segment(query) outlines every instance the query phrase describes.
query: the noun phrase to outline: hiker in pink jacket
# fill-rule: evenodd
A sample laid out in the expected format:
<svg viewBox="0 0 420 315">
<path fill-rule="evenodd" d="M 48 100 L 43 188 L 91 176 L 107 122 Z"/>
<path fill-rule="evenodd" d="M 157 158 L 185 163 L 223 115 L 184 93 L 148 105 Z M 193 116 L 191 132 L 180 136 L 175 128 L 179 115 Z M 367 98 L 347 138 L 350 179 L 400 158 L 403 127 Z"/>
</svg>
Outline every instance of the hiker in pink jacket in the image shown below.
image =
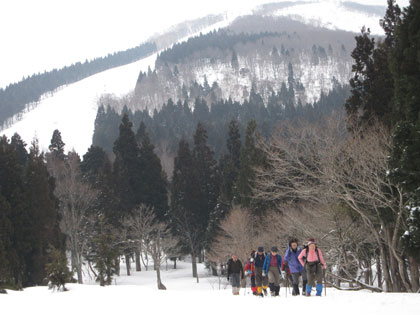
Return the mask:
<svg viewBox="0 0 420 315">
<path fill-rule="evenodd" d="M 316 282 L 316 295 L 321 296 L 322 291 L 323 287 L 322 283 L 323 273 L 323 269 L 326 269 L 326 265 L 321 251 L 316 245 L 315 240 L 312 238 L 308 240 L 308 244 L 302 251 L 298 258 L 300 263 L 304 266 L 307 274 L 307 278 L 308 282 L 306 286 L 306 296 L 310 296 L 311 294 L 312 287 L 315 286 L 315 280 Z"/>
</svg>

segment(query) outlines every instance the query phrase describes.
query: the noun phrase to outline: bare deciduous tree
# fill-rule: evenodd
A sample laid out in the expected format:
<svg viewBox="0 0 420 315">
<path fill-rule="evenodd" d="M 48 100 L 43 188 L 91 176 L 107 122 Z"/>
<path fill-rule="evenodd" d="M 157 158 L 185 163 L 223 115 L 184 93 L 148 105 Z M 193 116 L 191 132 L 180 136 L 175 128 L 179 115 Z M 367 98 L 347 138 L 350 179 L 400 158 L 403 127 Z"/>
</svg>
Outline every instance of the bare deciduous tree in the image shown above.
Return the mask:
<svg viewBox="0 0 420 315">
<path fill-rule="evenodd" d="M 158 220 L 152 207 L 148 207 L 144 205 L 140 205 L 134 212 L 134 214 L 125 220 L 125 225 L 130 231 L 131 238 L 139 252 L 144 252 L 152 257 L 154 264 L 154 268 L 156 272 L 158 289 L 165 290 L 166 288 L 161 281 L 160 266 L 168 257 L 172 257 L 177 255 L 178 241 L 171 233 L 167 224 Z"/>
<path fill-rule="evenodd" d="M 79 283 L 83 283 L 82 270 L 83 260 L 83 256 L 87 249 L 92 219 L 89 215 L 89 211 L 97 196 L 97 192 L 87 183 L 82 180 L 80 168 L 80 157 L 74 152 L 69 152 L 67 160 L 63 161 L 56 158 L 52 155 L 48 155 L 48 165 L 49 171 L 56 180 L 55 194 L 59 200 L 59 206 L 61 218 L 60 225 L 61 231 L 66 235 L 68 247 L 71 253 L 72 268 L 76 270 Z"/>
<path fill-rule="evenodd" d="M 297 126 L 287 125 L 274 136 L 269 143 L 261 143 L 270 163 L 271 168 L 258 170 L 258 184 L 255 191 L 257 198 L 277 202 L 280 208 L 285 205 L 300 202 L 328 208 L 332 205 L 341 203 L 356 213 L 372 236 L 380 253 L 382 272 L 388 291 L 412 291 L 406 265 L 405 255 L 400 242 L 401 232 L 404 228 L 406 211 L 404 203 L 405 197 L 401 187 L 393 183 L 388 176 L 388 158 L 391 141 L 390 133 L 379 125 L 348 135 L 343 125 L 343 119 L 334 117 L 325 121 L 324 126 L 303 124 Z"/>
<path fill-rule="evenodd" d="M 227 218 L 220 223 L 220 232 L 212 244 L 212 245 L 206 256 L 211 261 L 218 264 L 224 264 L 234 253 L 243 263 L 249 256 L 251 250 L 256 248 L 259 244 L 256 221 L 254 221 L 250 210 L 238 206 L 234 206 Z"/>
</svg>

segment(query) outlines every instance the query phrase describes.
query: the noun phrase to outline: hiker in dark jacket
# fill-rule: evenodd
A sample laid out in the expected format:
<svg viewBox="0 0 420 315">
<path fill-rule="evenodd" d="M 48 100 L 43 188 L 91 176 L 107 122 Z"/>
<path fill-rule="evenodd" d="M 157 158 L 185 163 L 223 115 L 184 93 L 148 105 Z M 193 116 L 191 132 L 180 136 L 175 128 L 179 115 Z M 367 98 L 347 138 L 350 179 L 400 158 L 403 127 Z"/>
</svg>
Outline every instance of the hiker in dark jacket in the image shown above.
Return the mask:
<svg viewBox="0 0 420 315">
<path fill-rule="evenodd" d="M 299 289 L 299 277 L 302 277 L 303 286 L 302 287 L 302 295 L 306 295 L 306 287 L 307 281 L 306 272 L 304 268 L 299 261 L 298 258 L 303 249 L 298 247 L 298 239 L 291 239 L 289 242 L 288 247 L 285 253 L 284 257 L 284 261 L 287 262 L 292 278 L 293 288 L 292 295 L 296 296 L 300 294 Z"/>
<path fill-rule="evenodd" d="M 309 296 L 311 295 L 311 291 L 316 281 L 316 295 L 321 297 L 323 286 L 322 282 L 323 274 L 323 269 L 326 270 L 326 265 L 321 251 L 316 245 L 315 240 L 312 238 L 308 240 L 308 245 L 303 249 L 298 258 L 302 266 L 304 266 L 306 271 L 308 282 L 306 286 L 306 295 Z M 305 261 L 303 260 L 305 257 Z"/>
<path fill-rule="evenodd" d="M 268 275 L 269 286 L 270 288 L 270 292 L 272 296 L 279 296 L 280 288 L 280 280 L 281 274 L 280 269 L 282 260 L 281 255 L 278 254 L 278 250 L 276 246 L 272 246 L 271 253 L 267 255 L 264 263 L 263 268 L 264 275 Z"/>
<path fill-rule="evenodd" d="M 254 261 L 255 271 L 254 269 L 257 289 L 257 294 L 262 297 L 265 295 L 267 295 L 268 279 L 266 276 L 263 276 L 263 268 L 264 262 L 266 258 L 266 254 L 264 252 L 264 248 L 261 246 L 259 246 L 257 252 L 254 257 Z"/>
<path fill-rule="evenodd" d="M 233 295 L 239 295 L 240 289 L 240 280 L 245 278 L 244 277 L 244 273 L 241 261 L 239 260 L 235 254 L 233 254 L 231 260 L 230 258 L 227 264 L 227 280 L 231 282 Z"/>
</svg>

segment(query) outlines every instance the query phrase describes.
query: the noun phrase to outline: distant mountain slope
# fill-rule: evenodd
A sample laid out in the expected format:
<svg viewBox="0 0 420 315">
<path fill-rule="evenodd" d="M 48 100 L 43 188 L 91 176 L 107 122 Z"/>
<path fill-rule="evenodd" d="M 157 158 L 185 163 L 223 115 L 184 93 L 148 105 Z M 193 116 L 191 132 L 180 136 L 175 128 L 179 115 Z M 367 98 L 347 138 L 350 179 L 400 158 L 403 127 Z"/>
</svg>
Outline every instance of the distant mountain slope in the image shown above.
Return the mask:
<svg viewBox="0 0 420 315">
<path fill-rule="evenodd" d="M 186 100 L 192 105 L 196 97 L 204 95 L 197 92 L 197 85 L 213 87 L 212 93 L 207 93 L 207 100 L 210 105 L 212 100 L 233 98 L 233 100 L 242 102 L 247 99 L 252 88 L 259 92 L 266 101 L 272 93 L 276 93 L 283 88 L 292 89 L 296 97 L 296 103 L 311 103 L 319 98 L 322 92 L 327 93 L 332 87 L 335 81 L 346 85 L 350 77 L 352 60 L 350 54 L 354 46 L 354 33 L 314 27 L 282 17 L 266 17 L 253 15 L 239 18 L 225 29 L 192 38 L 161 53 L 157 58 L 155 70 L 140 74 L 133 99 L 128 106 L 134 110 L 146 108 L 150 109 L 159 108 L 168 98 Z"/>
<path fill-rule="evenodd" d="M 47 148 L 52 132 L 56 128 L 61 129 L 68 149 L 74 148 L 83 154 L 91 143 L 96 112 L 101 101 L 111 105 L 119 114 L 125 105 L 134 110 L 147 108 L 149 112 L 159 108 L 171 98 L 175 101 L 184 98 L 193 109 L 195 97 L 204 97 L 210 106 L 213 101 L 231 97 L 243 103 L 253 92 L 258 93 L 267 101 L 271 95 L 285 95 L 293 99 L 296 107 L 319 98 L 322 92 L 327 93 L 335 83 L 347 83 L 352 63 L 350 53 L 354 46 L 354 33 L 347 31 L 359 32 L 357 22 L 359 17 L 370 27 L 378 24 L 382 7 L 368 6 L 350 2 L 336 1 L 321 2 L 313 1 L 294 3 L 290 1 L 263 5 L 255 9 L 252 15 L 242 16 L 233 22 L 236 13 L 229 12 L 182 23 L 165 32 L 157 34 L 150 39 L 157 50 L 169 47 L 185 35 L 185 42 L 166 51 L 135 63 L 101 72 L 72 84 L 59 85 L 53 93 L 49 90 L 32 103 L 22 99 L 25 95 L 14 89 L 13 96 L 21 100 L 10 106 L 4 106 L 0 98 L 0 124 L 10 119 L 5 133 L 10 136 L 15 132 L 21 133 L 28 144 L 34 136 L 38 137 L 42 148 Z M 44 88 L 42 81 L 38 81 L 40 90 Z M 196 38 L 187 40 L 195 32 Z M 135 86 L 135 93 L 130 93 Z M 103 93 L 110 95 L 103 97 Z"/>
<path fill-rule="evenodd" d="M 0 129 L 10 126 L 13 122 L 10 118 L 24 111 L 28 111 L 34 108 L 42 95 L 48 92 L 52 92 L 61 86 L 76 82 L 95 74 L 113 68 L 132 63 L 156 52 L 156 44 L 148 42 L 131 49 L 109 55 L 105 57 L 79 63 L 60 69 L 55 69 L 51 71 L 40 74 L 35 74 L 17 83 L 11 84 L 4 89 L 0 89 Z"/>
<path fill-rule="evenodd" d="M 276 16 L 285 16 L 297 21 L 310 25 L 324 27 L 335 30 L 343 30 L 355 32 L 359 32 L 363 25 L 371 29 L 372 33 L 378 35 L 382 35 L 383 31 L 379 24 L 379 19 L 384 16 L 386 9 L 386 1 L 384 0 L 384 6 L 378 6 L 366 5 L 354 2 L 331 0 L 328 1 L 322 0 L 317 1 L 293 3 L 293 5 L 277 7 L 273 4 L 270 10 L 265 10 L 263 15 Z"/>
<path fill-rule="evenodd" d="M 149 68 L 154 69 L 157 53 L 130 64 L 104 71 L 59 89 L 53 94 L 47 93 L 41 96 L 39 103 L 32 109 L 14 116 L 12 125 L 0 132 L 1 136 L 4 134 L 10 138 L 16 131 L 20 134 L 26 143 L 30 143 L 36 136 L 42 149 L 47 150 L 54 130 L 59 129 L 62 133 L 66 146 L 66 150 L 75 149 L 79 154 L 84 154 L 92 143 L 95 118 L 102 99 L 119 98 L 126 99 L 127 94 L 134 90 L 139 72 L 144 72 Z M 204 34 L 216 28 L 223 27 L 229 24 L 230 20 L 223 19 L 200 30 Z M 177 26 L 169 32 L 171 37 L 183 35 L 182 26 Z M 156 35 L 154 39 L 159 41 L 168 34 L 164 33 Z M 193 33 L 189 36 L 198 35 Z M 181 39 L 186 40 L 188 36 Z"/>
<path fill-rule="evenodd" d="M 78 63 L 58 69 L 42 73 L 35 74 L 17 83 L 13 83 L 4 88 L 0 88 L 0 130 L 12 125 L 15 121 L 20 119 L 21 113 L 25 111 L 29 111 L 36 107 L 42 95 L 46 93 L 52 93 L 57 89 L 62 86 L 74 83 L 95 74 L 117 67 L 135 62 L 171 45 L 181 39 L 203 30 L 208 27 L 224 20 L 225 16 L 221 14 L 219 15 L 211 15 L 189 21 L 185 21 L 174 26 L 169 30 L 156 34 L 147 41 L 139 46 L 88 61 Z"/>
</svg>

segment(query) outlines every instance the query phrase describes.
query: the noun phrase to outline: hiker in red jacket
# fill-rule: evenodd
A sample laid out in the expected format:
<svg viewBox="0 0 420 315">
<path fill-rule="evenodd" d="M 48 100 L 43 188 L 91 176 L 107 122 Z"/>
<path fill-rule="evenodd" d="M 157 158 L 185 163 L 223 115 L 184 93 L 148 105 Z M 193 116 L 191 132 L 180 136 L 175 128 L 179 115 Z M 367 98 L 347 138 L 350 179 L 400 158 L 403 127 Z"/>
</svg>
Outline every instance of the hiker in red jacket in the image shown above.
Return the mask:
<svg viewBox="0 0 420 315">
<path fill-rule="evenodd" d="M 253 293 L 253 295 L 257 295 L 257 288 L 255 278 L 255 263 L 254 259 L 255 255 L 255 250 L 252 250 L 251 255 L 246 264 L 244 269 L 245 273 L 245 275 L 250 277 L 251 281 L 251 289 Z"/>
<path fill-rule="evenodd" d="M 308 282 L 306 286 L 306 296 L 310 296 L 311 294 L 312 287 L 315 286 L 315 280 L 316 282 L 316 295 L 320 297 L 322 292 L 323 286 L 322 282 L 323 274 L 323 269 L 326 270 L 326 265 L 321 251 L 316 245 L 316 241 L 312 238 L 308 240 L 308 245 L 303 249 L 298 258 L 300 263 L 304 266 L 307 274 L 307 278 Z"/>
</svg>

